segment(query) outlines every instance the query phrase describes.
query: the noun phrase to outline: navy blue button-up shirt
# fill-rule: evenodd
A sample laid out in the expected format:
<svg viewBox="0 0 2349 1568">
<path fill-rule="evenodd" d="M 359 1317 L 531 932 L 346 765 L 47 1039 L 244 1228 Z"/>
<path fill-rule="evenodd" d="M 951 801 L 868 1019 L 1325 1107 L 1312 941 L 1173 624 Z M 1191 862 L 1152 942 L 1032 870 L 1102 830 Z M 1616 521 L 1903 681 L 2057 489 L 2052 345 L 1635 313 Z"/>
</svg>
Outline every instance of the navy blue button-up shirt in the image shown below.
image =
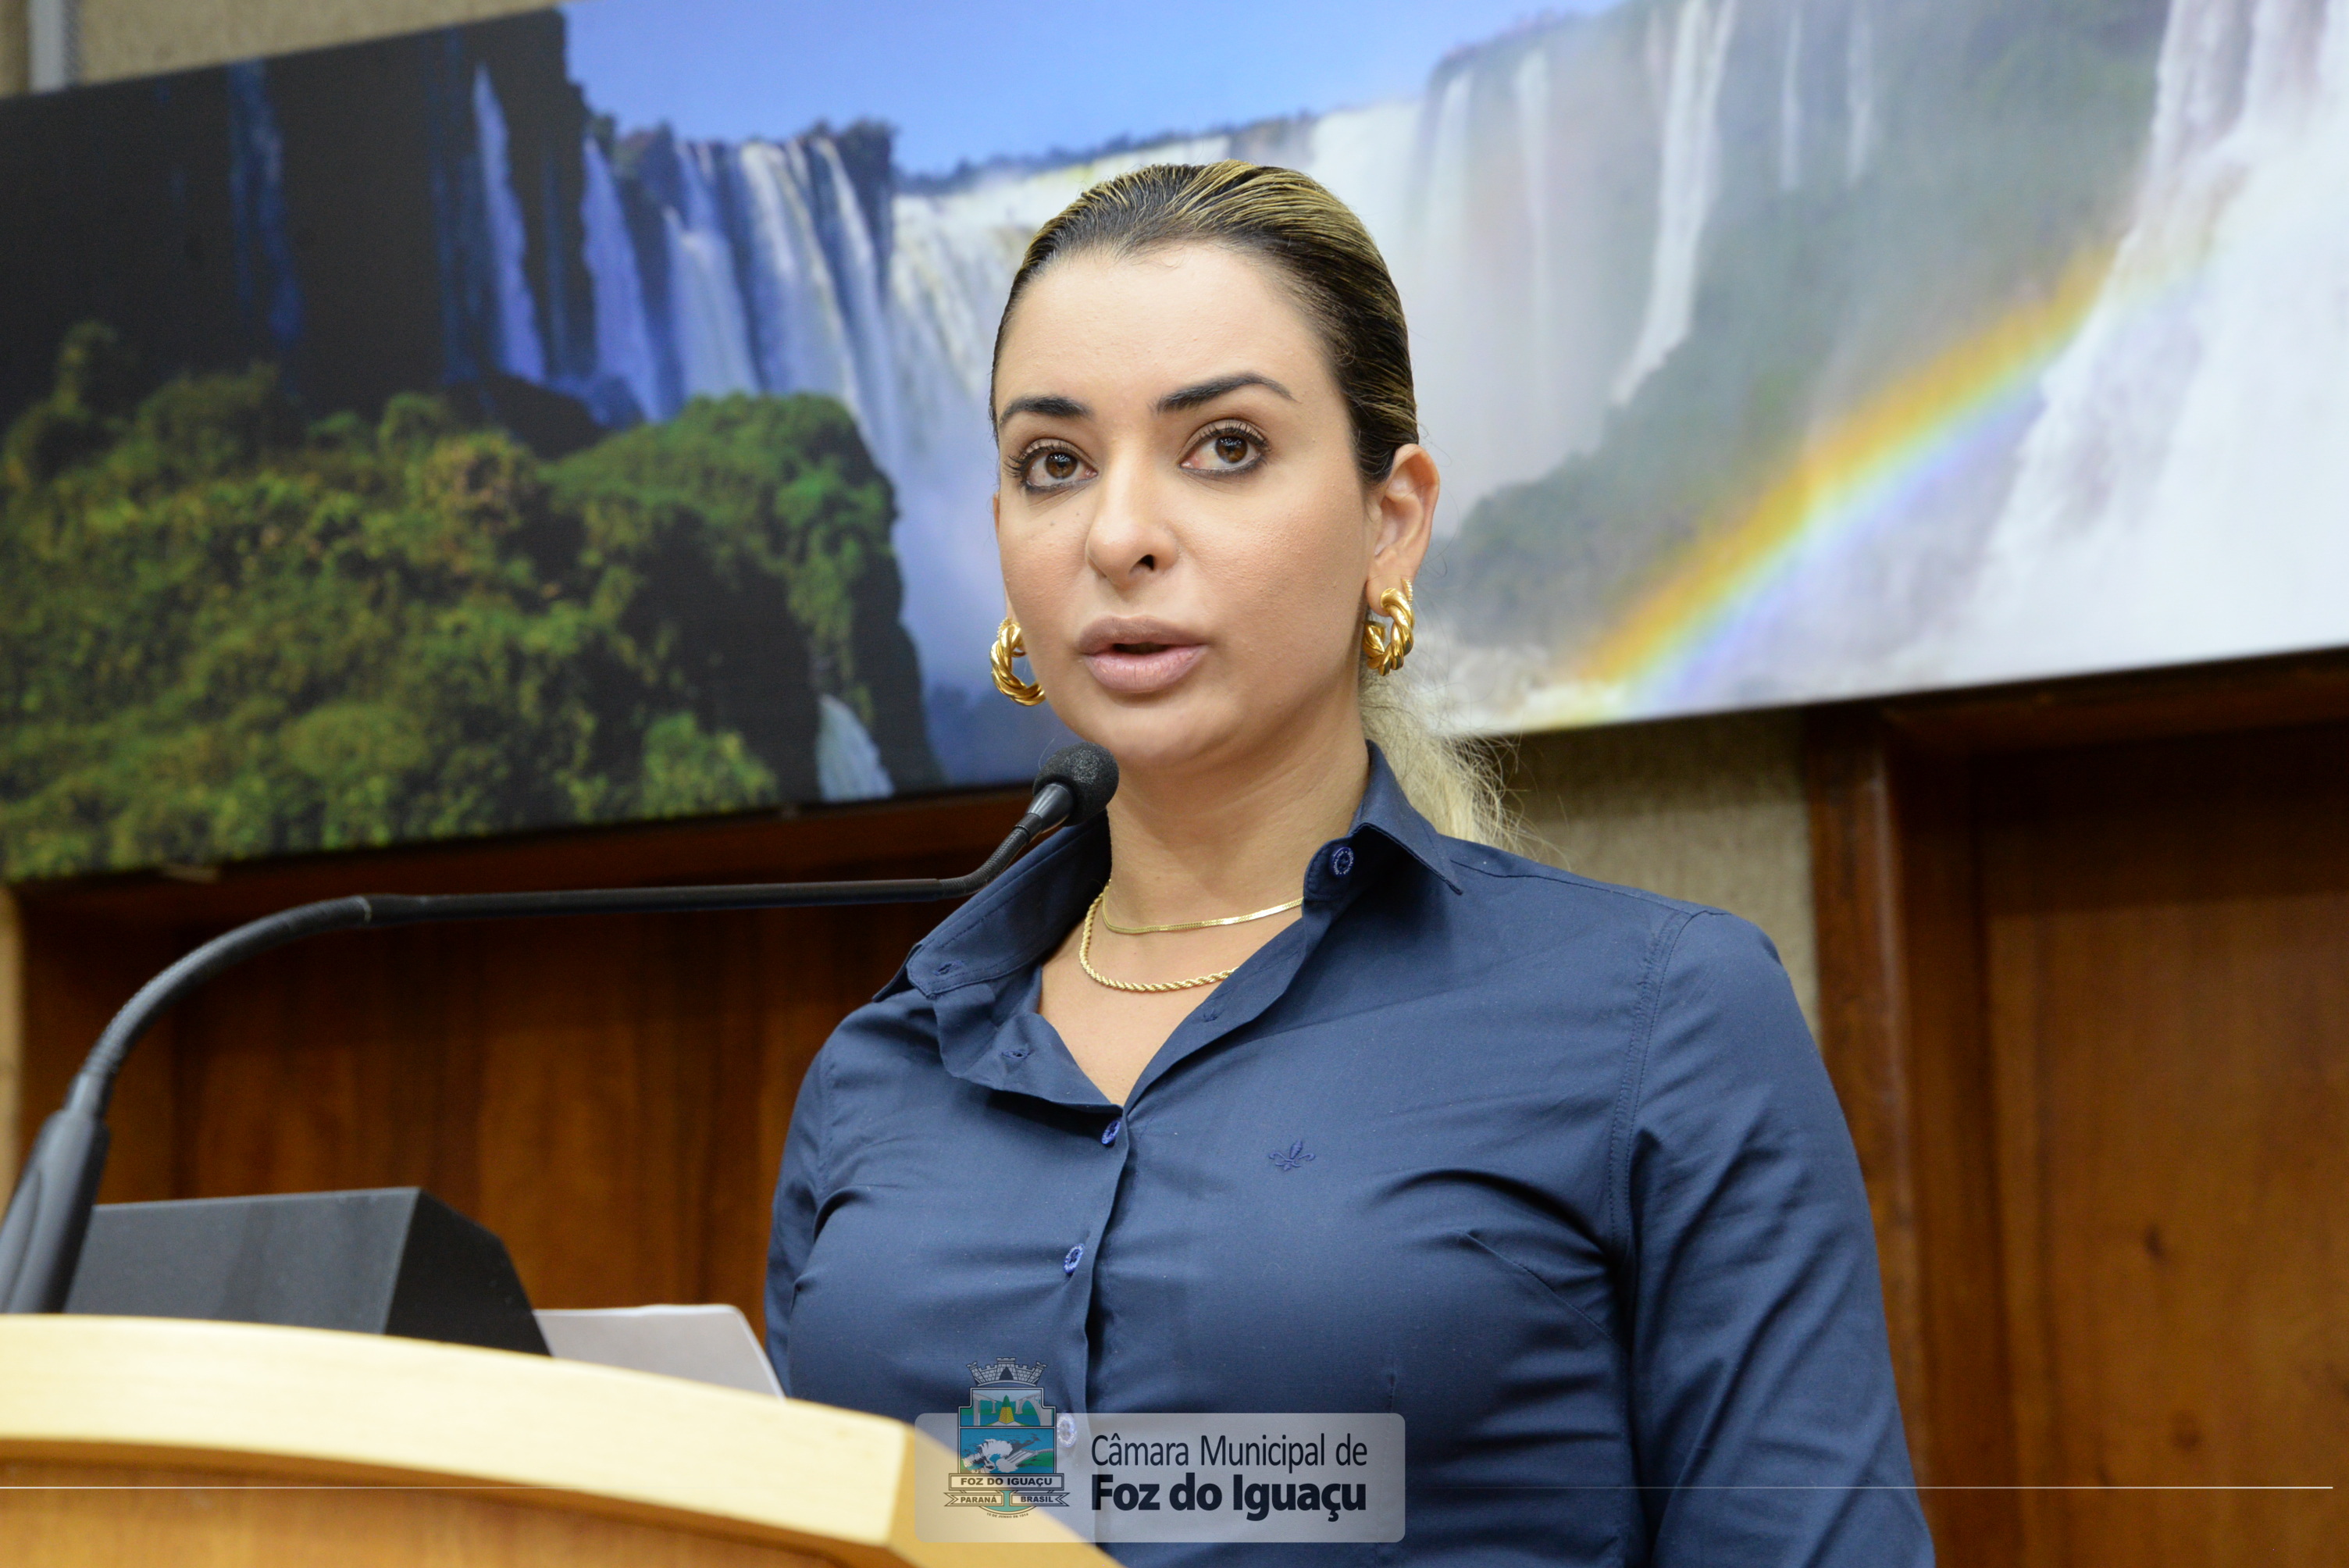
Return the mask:
<svg viewBox="0 0 2349 1568">
<path fill-rule="evenodd" d="M 1931 1562 L 1893 1391 L 1868 1210 L 1846 1126 L 1774 949 L 1739 918 L 1587 880 L 1432 830 L 1376 754 L 1355 826 L 1310 862 L 1302 913 L 1185 1017 L 1117 1108 L 1104 1099 L 1037 1009 L 1040 968 L 1109 873 L 1104 824 L 1060 834 L 942 924 L 815 1058 L 795 1111 L 776 1200 L 767 1312 L 771 1354 L 791 1395 L 909 1419 L 965 1403 L 969 1362 L 1042 1362 L 1050 1403 L 1089 1411 L 1401 1412 L 1407 1426 L 1407 1535 L 1398 1547 L 1119 1545 L 1126 1563 L 1355 1561 L 1730 1568 L 1909 1568 Z"/>
</svg>

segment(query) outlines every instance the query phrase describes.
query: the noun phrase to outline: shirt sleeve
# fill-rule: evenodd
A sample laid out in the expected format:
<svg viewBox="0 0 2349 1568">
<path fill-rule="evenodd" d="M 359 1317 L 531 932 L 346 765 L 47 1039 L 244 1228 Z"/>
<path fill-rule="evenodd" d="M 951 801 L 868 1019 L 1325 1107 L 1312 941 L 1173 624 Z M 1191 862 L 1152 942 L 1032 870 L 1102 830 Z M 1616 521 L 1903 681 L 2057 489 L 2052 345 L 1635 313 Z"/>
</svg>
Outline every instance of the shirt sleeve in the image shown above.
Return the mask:
<svg viewBox="0 0 2349 1568">
<path fill-rule="evenodd" d="M 767 1349 L 779 1381 L 787 1395 L 792 1392 L 788 1352 L 791 1312 L 797 1281 L 813 1243 L 823 1195 L 822 1176 L 824 1136 L 828 1116 L 828 1052 L 819 1052 L 805 1075 L 790 1125 L 773 1207 L 764 1311 Z"/>
<path fill-rule="evenodd" d="M 1933 1553 L 1914 1488 L 1889 1359 L 1870 1214 L 1847 1124 L 1775 951 L 1759 930 L 1736 917 L 1704 911 L 1666 935 L 1647 998 L 1644 1047 L 1631 1057 L 1614 1181 L 1627 1234 L 1632 1332 L 1632 1419 L 1655 1568 L 1739 1563 L 1751 1568 L 1923 1568 Z"/>
</svg>

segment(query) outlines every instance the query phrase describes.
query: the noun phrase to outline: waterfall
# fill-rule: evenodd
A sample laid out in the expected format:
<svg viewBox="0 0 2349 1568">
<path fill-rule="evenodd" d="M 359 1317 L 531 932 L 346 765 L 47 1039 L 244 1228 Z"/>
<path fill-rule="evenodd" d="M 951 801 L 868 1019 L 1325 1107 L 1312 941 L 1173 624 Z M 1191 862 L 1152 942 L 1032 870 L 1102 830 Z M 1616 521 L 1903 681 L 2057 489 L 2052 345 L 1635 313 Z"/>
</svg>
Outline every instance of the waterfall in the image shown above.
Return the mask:
<svg viewBox="0 0 2349 1568">
<path fill-rule="evenodd" d="M 1320 179 L 1359 212 L 1387 256 L 1412 319 L 1422 422 L 1445 471 L 1445 530 L 1495 488 L 1536 478 L 1598 441 L 1613 393 L 1631 388 L 1688 331 L 1701 242 L 1717 180 L 1715 108 L 1737 0 L 1658 0 L 1607 16 L 1547 24 L 1445 61 L 1424 94 L 1248 129 L 1166 141 L 1052 166 L 994 168 L 921 188 L 895 189 L 873 130 L 816 130 L 791 139 L 682 142 L 662 129 L 629 135 L 624 158 L 585 138 L 577 243 L 594 311 L 594 366 L 556 376 L 540 335 L 502 106 L 486 70 L 471 72 L 473 208 L 450 211 L 446 244 L 481 259 L 470 295 L 488 355 L 504 370 L 578 397 L 606 425 L 668 417 L 691 397 L 814 392 L 846 405 L 895 492 L 905 621 L 931 679 L 983 688 L 983 653 L 1002 607 L 989 506 L 998 474 L 986 409 L 993 337 L 1010 275 L 1033 231 L 1092 183 L 1145 163 L 1241 157 L 1297 166 Z M 1642 24 L 1662 15 L 1673 23 L 1656 91 L 1638 68 Z M 1620 172 L 1661 160 L 1668 191 L 1661 236 L 1645 191 Z"/>
<path fill-rule="evenodd" d="M 1847 32 L 1846 62 L 1847 139 L 1845 170 L 1847 184 L 1857 184 L 1868 167 L 1875 137 L 1876 91 L 1875 55 L 1869 14 L 1864 9 L 1855 11 Z"/>
<path fill-rule="evenodd" d="M 1719 183 L 1718 101 L 1738 0 L 1660 0 L 1612 15 L 1532 27 L 1444 62 L 1423 94 L 1247 130 L 1167 141 L 1054 166 L 987 169 L 949 181 L 895 191 L 860 129 L 737 142 L 678 142 L 662 130 L 634 137 L 617 171 L 591 146 L 581 214 L 596 305 L 597 386 L 619 383 L 650 417 L 672 415 L 682 397 L 744 391 L 826 393 L 847 406 L 895 490 L 905 619 L 931 680 L 982 689 L 985 649 L 1002 605 L 989 507 L 997 474 L 986 404 L 994 333 L 1010 276 L 1033 231 L 1092 183 L 1150 161 L 1200 162 L 1234 155 L 1297 166 L 1321 180 L 1362 217 L 1389 261 L 1411 318 L 1423 428 L 1444 469 L 1446 531 L 1495 488 L 1536 478 L 1598 441 L 1611 403 L 1629 395 L 1689 331 L 1703 234 Z M 1625 168 L 1662 169 L 1661 222 L 1642 183 L 1623 180 Z M 1640 67 L 1643 24 L 1661 20 L 1654 87 Z M 482 116 L 484 167 L 503 158 L 493 103 Z M 639 266 L 629 249 L 633 216 L 648 247 Z M 497 243 L 498 279 L 520 281 Z M 492 205 L 512 212 L 503 182 L 492 181 Z M 630 292 L 660 294 L 628 310 Z"/>
<path fill-rule="evenodd" d="M 852 410 L 877 461 L 894 473 L 903 457 L 883 303 L 880 253 L 835 146 L 828 137 L 807 137 L 783 144 L 753 140 L 736 150 L 735 164 L 743 191 L 751 262 L 750 287 L 761 382 L 770 392 L 809 391 L 832 395 Z"/>
<path fill-rule="evenodd" d="M 1329 113 L 1316 119 L 1290 161 L 1323 182 L 1363 219 L 1392 268 L 1412 326 L 1413 364 L 1423 435 L 1443 468 L 1445 488 L 1437 527 L 1448 536 L 1486 493 L 1540 475 L 1596 444 L 1644 310 L 1654 217 L 1647 191 L 1621 179 L 1623 168 L 1655 167 L 1659 131 L 1641 58 L 1640 7 L 1605 17 L 1528 30 L 1495 47 L 1454 57 L 1420 97 Z"/>
<path fill-rule="evenodd" d="M 688 146 L 678 149 L 679 205 L 662 209 L 671 290 L 670 315 L 675 335 L 674 353 L 685 397 L 759 390 L 742 294 L 736 276 L 731 244 L 719 218 L 712 175 L 714 157 L 708 146 Z"/>
<path fill-rule="evenodd" d="M 771 390 L 807 390 L 833 395 L 857 413 L 870 446 L 874 433 L 861 406 L 865 402 L 843 306 L 843 284 L 816 234 L 812 201 L 810 159 L 804 146 L 753 141 L 734 154 L 744 193 L 752 263 L 749 290 L 758 327 L 756 346 L 762 383 Z"/>
<path fill-rule="evenodd" d="M 1723 0 L 1717 12 L 1707 0 L 1683 0 L 1674 28 L 1663 107 L 1659 202 L 1651 283 L 1646 308 L 1633 350 L 1616 377 L 1612 389 L 1616 402 L 1626 402 L 1687 335 L 1692 321 L 1703 232 L 1718 191 L 1720 154 L 1718 105 L 1738 0 Z"/>
<path fill-rule="evenodd" d="M 289 232 L 284 182 L 285 142 L 269 97 L 264 65 L 253 60 L 226 67 L 230 116 L 230 187 L 235 290 L 240 306 L 253 321 L 263 327 L 281 356 L 289 355 L 302 334 L 303 303 Z"/>
<path fill-rule="evenodd" d="M 2133 219 L 2086 324 L 2043 379 L 2044 409 L 2027 438 L 1981 583 L 1946 635 L 1953 662 L 1999 670 L 2217 656 L 2337 642 L 2342 588 L 2349 571 L 2349 328 L 2340 285 L 2349 266 L 2349 0 L 2176 0 L 2159 60 L 2154 133 Z"/>
<path fill-rule="evenodd" d="M 986 393 L 998 317 L 1028 233 L 1021 225 L 976 221 L 952 198 L 901 195 L 894 204 L 894 250 L 889 304 L 896 387 L 908 442 L 915 452 L 935 454 L 939 441 L 958 448 L 987 428 Z M 992 474 L 991 450 L 984 465 Z"/>
<path fill-rule="evenodd" d="M 1780 83 L 1778 160 L 1779 186 L 1782 192 L 1793 192 L 1802 185 L 1803 110 L 1800 92 L 1804 27 L 1802 13 L 1797 9 L 1790 17 L 1784 54 Z"/>
<path fill-rule="evenodd" d="M 842 699 L 828 693 L 820 695 L 816 758 L 820 794 L 824 801 L 844 801 L 889 798 L 895 790 L 878 749 L 854 710 Z"/>
<path fill-rule="evenodd" d="M 1397 178 L 1396 171 L 1414 167 L 1423 111 L 1422 100 L 1405 99 L 1324 114 L 1312 122 L 1299 162 L 1357 213 L 1379 242 L 1392 267 L 1401 266 L 1413 225 L 1413 181 Z"/>
<path fill-rule="evenodd" d="M 2199 0 L 2178 0 L 2158 64 L 2158 96 L 2147 157 L 2147 189 L 2165 189 L 2175 183 L 2189 159 L 2207 150 L 2230 127 L 2241 110 L 2251 18 L 2241 5 Z"/>
<path fill-rule="evenodd" d="M 1915 20 L 1868 0 L 1637 0 L 1594 15 L 1531 25 L 1444 59 L 1417 95 L 1044 166 L 1006 163 L 934 181 L 898 180 L 869 128 L 733 142 L 675 143 L 664 130 L 630 138 L 614 169 L 591 147 L 580 215 L 596 310 L 596 387 L 621 385 L 656 417 L 698 394 L 822 392 L 848 406 L 894 489 L 905 615 L 929 681 L 978 692 L 1001 594 L 988 505 L 998 478 L 986 410 L 992 340 L 1009 280 L 1033 231 L 1090 184 L 1143 163 L 1243 157 L 1311 172 L 1360 214 L 1388 261 L 1410 318 L 1423 434 L 1444 468 L 1446 535 L 1483 500 L 1589 453 L 1599 473 L 1629 476 L 1702 377 L 1656 376 L 1690 341 L 1705 271 L 1788 193 L 1869 213 L 1919 168 L 1907 119 L 1885 98 L 1917 64 Z M 1806 565 L 1804 593 L 1843 614 L 1868 571 L 1908 583 L 1898 626 L 1857 612 L 1878 674 L 1936 681 L 2280 645 L 2320 634 L 2315 596 L 2348 573 L 2349 464 L 2349 334 L 2336 284 L 2349 271 L 2348 0 L 2170 0 L 2141 181 L 2096 306 L 1986 445 L 1896 510 L 1903 541 L 1933 537 L 1951 570 L 1921 587 L 1893 542 L 1854 543 L 1846 577 Z M 539 357 L 497 102 L 477 74 L 481 331 L 512 369 Z M 1821 418 L 1845 407 L 1871 369 L 1862 353 L 1813 387 Z M 1639 565 L 1636 517 L 1593 543 L 1592 574 Z M 1814 626 L 1785 620 L 1777 661 L 1825 656 Z M 2034 259 L 2033 286 L 2054 287 L 2060 256 Z M 1875 304 L 1905 299 L 1899 279 L 1870 281 Z M 1984 294 L 1985 313 L 2029 303 Z"/>
<path fill-rule="evenodd" d="M 1551 119 L 1549 57 L 1546 48 L 1528 48 L 1512 80 L 1517 113 L 1516 146 L 1523 184 L 1519 198 L 1528 228 L 1525 259 L 1531 297 L 1526 326 L 1533 345 L 1547 345 L 1555 335 L 1553 298 L 1557 261 L 1550 241 Z M 1557 365 L 1537 348 L 1532 374 L 1532 418 L 1545 430 L 1556 427 Z"/>
<path fill-rule="evenodd" d="M 580 211 L 585 258 L 593 288 L 595 359 L 600 378 L 615 378 L 627 388 L 638 418 L 652 418 L 664 411 L 651 324 L 648 319 L 646 294 L 617 189 L 600 144 L 591 136 L 584 140 L 585 183 Z"/>
<path fill-rule="evenodd" d="M 497 318 L 497 345 L 500 367 L 511 375 L 537 383 L 546 378 L 546 364 L 535 320 L 534 299 L 525 271 L 526 230 L 511 177 L 506 121 L 485 66 L 476 67 L 472 93 L 477 140 L 484 191 Z"/>
<path fill-rule="evenodd" d="M 1494 304 L 1495 290 L 1459 286 L 1479 273 L 1479 246 L 1491 244 L 1493 237 L 1476 234 L 1469 220 L 1477 204 L 1476 135 L 1470 111 L 1478 83 L 1476 72 L 1461 68 L 1433 88 L 1422 110 L 1422 155 L 1416 161 L 1424 170 L 1410 201 L 1409 236 L 1392 257 L 1417 350 L 1414 367 L 1430 385 L 1460 383 L 1477 346 L 1490 335 L 1478 330 L 1479 319 Z M 1463 418 L 1444 420 L 1423 405 L 1423 436 L 1448 474 L 1463 466 L 1481 467 L 1481 450 L 1495 429 L 1481 418 L 1473 396 Z M 1483 367 L 1489 381 L 1495 367 L 1488 359 Z M 1440 525 L 1455 520 L 1439 516 Z"/>
<path fill-rule="evenodd" d="M 902 194 L 893 203 L 893 249 L 888 306 L 895 393 L 904 420 L 898 468 L 893 471 L 901 512 L 895 539 L 905 586 L 904 622 L 916 639 L 930 681 L 979 687 L 985 648 L 1003 608 L 989 507 L 997 469 L 986 397 L 995 331 L 1010 278 L 1030 232 L 1050 211 L 1028 222 L 999 209 L 1009 193 L 999 189 L 940 194 Z"/>
</svg>

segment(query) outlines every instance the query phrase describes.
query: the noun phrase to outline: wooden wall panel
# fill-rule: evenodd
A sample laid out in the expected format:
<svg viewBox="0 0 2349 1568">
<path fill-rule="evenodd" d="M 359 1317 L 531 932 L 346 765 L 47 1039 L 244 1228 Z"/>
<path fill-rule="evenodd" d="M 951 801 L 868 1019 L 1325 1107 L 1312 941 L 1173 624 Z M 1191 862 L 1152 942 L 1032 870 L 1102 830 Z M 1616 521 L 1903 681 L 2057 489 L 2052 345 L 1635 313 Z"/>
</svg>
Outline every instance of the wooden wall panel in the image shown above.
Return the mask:
<svg viewBox="0 0 2349 1568">
<path fill-rule="evenodd" d="M 16 898 L 5 887 L 0 887 L 0 1171 L 16 1171 L 22 1154 L 16 1140 L 21 1112 L 24 1026 L 24 944 L 22 925 Z"/>
<path fill-rule="evenodd" d="M 19 1149 L 29 1150 L 41 1122 L 59 1106 L 86 1051 L 120 1005 L 150 975 L 185 950 L 171 932 L 75 910 L 46 910 L 31 897 L 19 900 L 23 927 L 24 1046 L 19 1108 Z M 172 1196 L 176 1020 L 166 1019 L 154 1029 L 119 1078 L 109 1118 L 114 1141 L 100 1192 L 101 1202 L 144 1201 Z"/>
<path fill-rule="evenodd" d="M 2002 1564 L 2014 1563 L 2022 1540 L 1992 1139 L 1990 1063 L 1981 1035 L 1982 1010 L 1970 817 L 1970 762 L 1961 755 L 1926 751 L 1905 739 L 1873 709 L 1852 707 L 1814 715 L 1810 746 L 1813 843 L 1821 961 L 1822 1050 L 1839 1093 L 1868 1186 L 1885 1288 L 1887 1320 L 1911 1452 L 1930 1524 L 1946 1563 Z"/>
<path fill-rule="evenodd" d="M 2349 726 L 2042 753 L 1985 766 L 1981 829 L 2009 1318 L 2023 1472 L 2051 1488 L 2349 1485 Z M 2059 1491 L 2025 1493 L 2026 1563 L 2051 1564 L 2333 1563 L 2349 1548 L 2338 1493 Z"/>
<path fill-rule="evenodd" d="M 274 952 L 211 983 L 138 1048 L 118 1090 L 107 1201 L 420 1184 L 501 1233 L 538 1305 L 581 1306 L 729 1300 L 760 1323 L 769 1202 L 802 1073 L 835 1023 L 885 982 L 913 944 L 953 906 L 928 904 L 850 910 L 574 918 L 405 928 L 322 936 Z M 114 1009 L 169 959 L 240 920 L 309 899 L 346 893 L 959 873 L 984 856 L 1017 816 L 1025 797 L 988 796 L 776 820 L 657 827 L 229 869 L 209 884 L 129 878 L 25 890 L 27 1130 L 56 1105 L 79 1059 Z"/>
<path fill-rule="evenodd" d="M 2029 1568 L 2217 1567 L 2349 1562 L 2345 1492 L 2279 1488 L 2349 1486 L 2349 654 L 2335 653 L 1821 709 L 1809 716 L 1808 754 L 1825 1051 L 1869 1180 L 1903 1408 L 1943 1563 Z"/>
<path fill-rule="evenodd" d="M 490 927 L 427 927 L 325 938 L 267 956 L 191 1003 L 180 1026 L 176 1059 L 181 1125 L 172 1191 L 185 1196 L 403 1184 L 423 1184 L 504 1236 L 538 1305 L 587 1306 L 675 1300 L 733 1300 L 756 1319 L 771 1189 L 802 1072 L 833 1026 L 883 983 L 942 907 L 577 919 Z"/>
</svg>

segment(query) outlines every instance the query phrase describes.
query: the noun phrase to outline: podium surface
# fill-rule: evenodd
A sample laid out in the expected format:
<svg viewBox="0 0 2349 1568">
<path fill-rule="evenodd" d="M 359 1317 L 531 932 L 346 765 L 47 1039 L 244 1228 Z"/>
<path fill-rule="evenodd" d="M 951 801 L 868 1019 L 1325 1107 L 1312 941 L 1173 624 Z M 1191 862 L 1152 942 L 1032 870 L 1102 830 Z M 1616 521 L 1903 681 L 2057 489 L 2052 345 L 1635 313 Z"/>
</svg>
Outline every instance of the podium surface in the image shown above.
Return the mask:
<svg viewBox="0 0 2349 1568">
<path fill-rule="evenodd" d="M 914 1530 L 915 1431 L 884 1418 L 617 1369 L 505 1352 L 327 1331 L 175 1320 L 54 1315 L 0 1317 L 0 1563 L 53 1565 L 172 1563 L 195 1568 L 295 1562 L 471 1568 L 478 1564 L 744 1568 L 811 1564 L 1106 1568 L 1110 1561 L 1053 1523 L 1019 1522 L 1002 1545 L 922 1542 Z"/>
</svg>

